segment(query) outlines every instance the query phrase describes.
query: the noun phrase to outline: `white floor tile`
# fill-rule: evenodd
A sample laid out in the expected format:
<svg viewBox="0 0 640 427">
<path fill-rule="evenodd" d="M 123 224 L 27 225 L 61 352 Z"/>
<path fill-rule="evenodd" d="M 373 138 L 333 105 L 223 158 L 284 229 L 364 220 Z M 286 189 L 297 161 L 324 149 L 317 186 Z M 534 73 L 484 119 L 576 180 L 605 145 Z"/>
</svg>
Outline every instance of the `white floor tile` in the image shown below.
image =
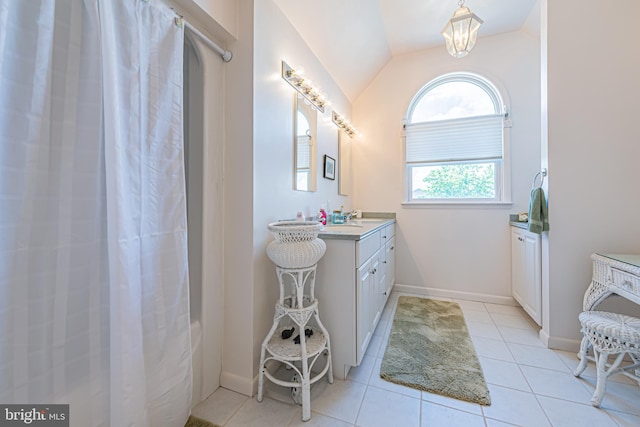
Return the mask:
<svg viewBox="0 0 640 427">
<path fill-rule="evenodd" d="M 516 306 L 506 305 L 502 304 L 484 303 L 486 310 L 492 313 L 498 313 L 516 315 L 522 315 L 523 312 L 521 308 Z"/>
<path fill-rule="evenodd" d="M 493 405 L 483 407 L 483 412 L 485 417 L 512 424 L 524 427 L 545 427 L 550 425 L 546 416 L 539 404 L 536 398 L 533 394 L 493 385 L 489 385 Z"/>
<path fill-rule="evenodd" d="M 498 329 L 501 335 L 505 342 L 528 345 L 532 346 L 545 347 L 541 340 L 539 338 L 538 333 L 532 329 L 529 330 L 502 326 L 498 326 Z"/>
<path fill-rule="evenodd" d="M 382 334 L 380 335 L 373 335 L 371 339 L 368 347 L 365 353 L 365 355 L 376 357 L 380 349 L 380 347 L 384 339 L 384 335 Z"/>
<path fill-rule="evenodd" d="M 486 426 L 489 427 L 513 427 L 516 425 L 514 424 L 508 423 L 488 418 L 485 418 Z"/>
<path fill-rule="evenodd" d="M 364 394 L 367 386 L 358 382 L 334 380 L 334 384 L 329 384 L 321 382 L 317 383 L 312 390 L 311 397 L 311 409 L 315 412 L 349 423 L 354 423 L 361 405 Z"/>
<path fill-rule="evenodd" d="M 472 336 L 471 338 L 473 342 L 476 353 L 479 356 L 516 363 L 506 343 L 500 340 L 496 340 Z"/>
<path fill-rule="evenodd" d="M 498 326 L 503 326 L 521 329 L 532 330 L 536 332 L 532 327 L 528 320 L 518 314 L 514 315 L 510 314 L 496 313 L 489 313 L 494 322 Z"/>
<path fill-rule="evenodd" d="M 472 321 L 475 322 L 494 324 L 494 322 L 492 318 L 488 312 L 475 310 L 463 309 L 463 314 L 466 322 Z"/>
<path fill-rule="evenodd" d="M 563 372 L 571 372 L 567 366 L 558 356 L 554 351 L 547 348 L 511 343 L 507 343 L 508 346 L 516 362 L 519 364 L 555 370 Z"/>
<path fill-rule="evenodd" d="M 479 357 L 485 379 L 487 383 L 515 389 L 527 392 L 532 392 L 525 378 L 520 371 L 520 369 L 517 364 L 494 359 Z"/>
<path fill-rule="evenodd" d="M 613 419 L 604 411 L 599 410 L 588 404 L 587 405 L 551 398 L 539 395 L 538 399 L 541 405 L 551 422 L 553 426 L 566 427 L 618 427 Z"/>
<path fill-rule="evenodd" d="M 453 301 L 459 304 L 463 311 L 466 310 L 482 311 L 485 312 L 487 311 L 485 306 L 484 303 L 475 301 L 463 300 L 458 299 L 454 299 Z"/>
<path fill-rule="evenodd" d="M 420 425 L 421 400 L 381 389 L 375 387 L 369 386 L 363 400 L 362 406 L 355 425 L 366 427 L 386 427 L 390 426 L 419 427 Z"/>
<path fill-rule="evenodd" d="M 481 405 L 452 398 L 444 396 L 422 391 L 422 400 L 437 404 L 441 406 L 445 406 L 449 408 L 467 412 L 478 415 L 482 415 Z"/>
<path fill-rule="evenodd" d="M 579 380 L 571 375 L 578 363 L 575 353 L 547 349 L 539 338 L 537 330 L 519 307 L 462 300 L 456 300 L 462 309 L 491 394 L 492 406 L 483 406 L 417 390 L 385 381 L 379 377 L 380 364 L 385 351 L 398 297 L 402 295 L 425 296 L 393 292 L 361 365 L 351 369 L 347 381 L 336 380 L 330 385 L 324 378 L 312 386 L 311 397 L 312 419 L 307 422 L 301 422 L 301 407 L 292 402 L 289 388 L 276 386 L 267 381 L 263 402 L 220 388 L 208 399 L 195 407 L 192 414 L 225 427 L 307 426 L 312 427 L 441 426 L 473 426 L 502 427 L 515 426 L 556 427 L 587 426 L 640 426 L 640 389 L 635 381 L 622 376 L 610 377 L 601 409 L 592 408 L 590 401 L 595 385 L 595 370 L 592 362 Z M 292 372 L 283 370 L 280 374 L 287 378 Z"/>
<path fill-rule="evenodd" d="M 618 426 L 623 427 L 635 427 L 640 426 L 640 416 L 615 411 L 611 410 L 606 411 L 617 424 Z"/>
<path fill-rule="evenodd" d="M 570 372 L 574 372 L 580 362 L 575 352 L 569 352 L 557 350 L 553 350 L 568 368 Z M 638 382 L 623 375 L 613 375 L 606 380 L 609 381 L 619 382 L 624 384 L 637 385 Z M 586 369 L 581 373 L 581 377 L 587 377 L 596 378 L 597 373 L 596 372 L 595 362 L 591 361 L 588 364 Z"/>
<path fill-rule="evenodd" d="M 611 381 L 607 381 L 603 400 L 601 404 L 601 409 L 610 410 L 632 414 L 640 416 L 640 387 L 637 385 L 632 385 Z M 591 397 L 595 388 L 596 379 L 589 377 L 583 377 L 583 384 L 587 388 L 589 397 L 586 402 L 590 402 Z"/>
<path fill-rule="evenodd" d="M 347 377 L 348 380 L 353 381 L 359 382 L 364 384 L 368 384 L 374 367 L 376 364 L 378 358 L 370 356 L 365 355 L 362 362 L 359 366 L 351 368 Z"/>
<path fill-rule="evenodd" d="M 521 366 L 520 368 L 535 394 L 567 400 L 579 403 L 589 402 L 591 396 L 581 381 L 568 372 L 562 372 L 527 366 Z"/>
<path fill-rule="evenodd" d="M 208 398 L 194 407 L 192 411 L 193 415 L 219 425 L 224 425 L 233 415 L 249 398 L 243 395 L 223 388 L 219 388 Z"/>
<path fill-rule="evenodd" d="M 421 422 L 421 426 L 436 426 L 459 427 L 485 427 L 484 417 L 466 412 L 431 403 L 427 401 L 422 401 Z"/>
<path fill-rule="evenodd" d="M 502 338 L 498 329 L 495 325 L 491 324 L 470 321 L 466 321 L 469 333 L 472 337 L 478 337 L 492 339 L 497 340 L 501 340 Z"/>
<path fill-rule="evenodd" d="M 374 331 L 374 336 L 378 336 L 383 335 L 385 334 L 389 325 L 390 321 L 389 319 L 383 319 L 381 318 L 378 323 Z"/>
<path fill-rule="evenodd" d="M 225 425 L 225 427 L 249 427 L 253 426 L 270 427 L 280 427 L 288 425 L 295 414 L 301 417 L 301 407 L 294 404 L 287 404 L 271 399 L 265 399 L 259 403 L 255 398 L 247 400 Z"/>
<path fill-rule="evenodd" d="M 294 419 L 289 426 L 292 427 L 352 427 L 353 424 L 344 422 L 312 411 L 311 419 L 305 422 L 295 416 Z"/>
</svg>

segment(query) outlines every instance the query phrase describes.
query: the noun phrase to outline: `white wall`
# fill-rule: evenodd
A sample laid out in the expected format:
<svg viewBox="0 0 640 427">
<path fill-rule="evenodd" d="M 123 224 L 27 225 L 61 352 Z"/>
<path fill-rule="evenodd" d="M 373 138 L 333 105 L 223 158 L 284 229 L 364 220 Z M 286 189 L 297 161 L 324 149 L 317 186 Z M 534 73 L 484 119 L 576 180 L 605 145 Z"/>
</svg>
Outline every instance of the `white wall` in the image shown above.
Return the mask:
<svg viewBox="0 0 640 427">
<path fill-rule="evenodd" d="M 353 107 L 354 124 L 362 133 L 354 147 L 354 189 L 356 208 L 364 210 L 397 212 L 396 263 L 396 283 L 420 288 L 432 288 L 464 297 L 510 302 L 510 242 L 508 220 L 510 213 L 527 211 L 532 179 L 540 166 L 540 83 L 539 40 L 520 31 L 481 39 L 467 57 L 457 60 L 449 56 L 444 46 L 419 52 L 394 57 L 356 100 Z M 403 150 L 401 136 L 401 122 L 413 97 L 421 87 L 437 76 L 451 71 L 470 71 L 483 75 L 504 89 L 509 100 L 513 125 L 511 130 L 512 186 L 513 205 L 500 206 L 428 207 L 403 207 Z"/>
<path fill-rule="evenodd" d="M 623 1 L 616 8 L 605 2 L 585 2 L 567 0 L 562 2 L 547 2 L 548 46 L 548 132 L 549 202 L 550 229 L 546 254 L 548 258 L 547 287 L 548 326 L 544 328 L 552 347 L 571 347 L 571 341 L 579 338 L 578 314 L 581 310 L 582 298 L 591 278 L 591 252 L 640 253 L 640 223 L 637 218 L 640 207 L 638 184 L 640 180 L 640 128 L 637 123 L 640 112 L 640 59 L 632 45 L 636 18 L 640 13 L 640 2 Z M 576 10 L 580 10 L 580 20 L 575 20 Z"/>
<path fill-rule="evenodd" d="M 323 204 L 330 203 L 330 207 L 351 207 L 350 197 L 338 196 L 338 180 L 332 181 L 321 178 L 323 155 L 327 154 L 339 161 L 337 128 L 331 121 L 331 107 L 318 116 L 318 183 L 316 193 L 293 191 L 293 103 L 294 91 L 281 77 L 281 60 L 304 69 L 305 73 L 329 99 L 337 111 L 349 119 L 351 104 L 295 30 L 271 0 L 259 1 L 165 0 L 175 3 L 189 21 L 233 52 L 233 60 L 225 65 L 224 171 L 224 308 L 221 386 L 248 395 L 255 392 L 261 344 L 271 325 L 278 288 L 274 266 L 264 252 L 272 238 L 266 227 L 270 222 L 293 217 L 301 209 L 307 217 L 314 215 Z"/>
<path fill-rule="evenodd" d="M 253 219 L 253 130 L 251 124 L 253 109 L 253 0 L 240 0 L 239 5 L 239 40 L 229 46 L 234 55 L 233 60 L 225 65 L 225 107 L 224 200 L 224 311 L 221 386 L 245 394 L 252 394 L 252 379 L 250 374 L 253 368 L 252 346 L 253 328 L 253 273 L 252 264 L 253 231 L 251 226 Z"/>
<path fill-rule="evenodd" d="M 266 256 L 266 246 L 273 239 L 267 228 L 268 223 L 283 219 L 294 218 L 297 211 L 302 210 L 306 216 L 313 216 L 328 199 L 333 207 L 344 205 L 347 209 L 351 205 L 349 197 L 338 196 L 338 180 L 329 180 L 322 178 L 322 167 L 323 155 L 327 154 L 338 160 L 338 129 L 331 121 L 331 108 L 327 108 L 324 114 L 318 113 L 317 148 L 317 192 L 303 192 L 293 190 L 293 111 L 294 90 L 281 78 L 281 61 L 285 60 L 291 67 L 304 67 L 304 72 L 329 99 L 337 111 L 349 118 L 351 104 L 272 0 L 255 2 L 254 50 L 254 62 L 253 161 L 253 268 L 254 272 L 253 291 L 253 376 L 257 375 L 261 343 L 271 327 L 278 290 L 274 264 Z M 248 116 L 247 125 L 252 122 Z"/>
</svg>

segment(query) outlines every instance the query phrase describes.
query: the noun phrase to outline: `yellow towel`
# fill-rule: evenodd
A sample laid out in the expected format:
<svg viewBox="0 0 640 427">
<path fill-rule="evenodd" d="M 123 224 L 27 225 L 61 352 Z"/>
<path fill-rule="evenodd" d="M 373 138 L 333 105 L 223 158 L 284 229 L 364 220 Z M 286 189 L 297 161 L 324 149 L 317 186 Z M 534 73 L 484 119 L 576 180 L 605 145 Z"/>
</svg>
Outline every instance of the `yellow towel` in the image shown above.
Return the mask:
<svg viewBox="0 0 640 427">
<path fill-rule="evenodd" d="M 545 198 L 543 189 L 541 187 L 532 189 L 528 217 L 529 215 L 528 230 L 534 233 L 539 234 L 550 229 L 549 228 L 547 205 Z"/>
</svg>

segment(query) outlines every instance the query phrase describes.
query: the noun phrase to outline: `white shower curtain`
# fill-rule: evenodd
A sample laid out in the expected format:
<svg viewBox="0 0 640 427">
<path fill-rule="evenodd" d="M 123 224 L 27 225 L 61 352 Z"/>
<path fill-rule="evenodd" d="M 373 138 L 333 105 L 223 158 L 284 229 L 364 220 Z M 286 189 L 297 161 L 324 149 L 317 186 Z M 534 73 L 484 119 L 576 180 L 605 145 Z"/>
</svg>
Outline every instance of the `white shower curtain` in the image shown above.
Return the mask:
<svg viewBox="0 0 640 427">
<path fill-rule="evenodd" d="M 162 4 L 135 0 L 0 0 L 0 238 L 0 403 L 26 404 L 70 403 L 70 426 L 182 426 L 188 417 L 191 398 L 191 363 L 189 331 L 186 212 L 182 133 L 182 65 L 183 29 L 174 25 L 172 12 Z"/>
</svg>

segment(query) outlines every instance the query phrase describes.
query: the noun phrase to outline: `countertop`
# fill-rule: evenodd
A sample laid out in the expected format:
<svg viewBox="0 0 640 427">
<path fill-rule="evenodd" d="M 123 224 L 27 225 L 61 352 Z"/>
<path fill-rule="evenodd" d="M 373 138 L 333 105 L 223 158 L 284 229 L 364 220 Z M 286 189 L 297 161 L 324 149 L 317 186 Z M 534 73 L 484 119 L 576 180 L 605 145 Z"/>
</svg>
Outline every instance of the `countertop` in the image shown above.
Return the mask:
<svg viewBox="0 0 640 427">
<path fill-rule="evenodd" d="M 386 226 L 395 222 L 395 218 L 364 218 L 360 219 L 354 219 L 344 224 L 328 224 L 320 232 L 318 237 L 322 239 L 361 240 L 369 235 Z"/>
<path fill-rule="evenodd" d="M 512 221 L 511 221 L 508 223 L 512 226 L 524 229 L 527 229 L 528 227 L 528 222 Z"/>
</svg>

